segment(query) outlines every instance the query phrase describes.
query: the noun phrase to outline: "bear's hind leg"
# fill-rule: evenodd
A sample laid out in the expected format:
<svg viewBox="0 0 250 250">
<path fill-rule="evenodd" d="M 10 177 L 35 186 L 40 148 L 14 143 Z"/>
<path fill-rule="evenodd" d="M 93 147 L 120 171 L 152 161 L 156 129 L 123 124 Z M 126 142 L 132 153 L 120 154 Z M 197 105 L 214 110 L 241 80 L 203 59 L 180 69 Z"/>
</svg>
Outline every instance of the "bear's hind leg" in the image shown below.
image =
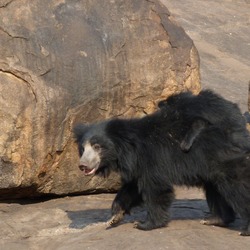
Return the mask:
<svg viewBox="0 0 250 250">
<path fill-rule="evenodd" d="M 239 233 L 239 235 L 244 236 L 250 236 L 250 218 L 247 222 L 247 224 L 245 228 Z"/>
<path fill-rule="evenodd" d="M 238 179 L 235 183 L 231 180 L 230 182 L 226 182 L 225 184 L 220 183 L 220 189 L 223 194 L 226 195 L 227 199 L 234 208 L 236 212 L 240 215 L 243 220 L 247 222 L 245 227 L 243 229 L 239 234 L 242 236 L 250 236 L 250 195 L 249 197 L 250 192 L 250 188 L 249 183 L 245 183 L 239 184 Z"/>
<path fill-rule="evenodd" d="M 112 216 L 110 220 L 107 223 L 108 226 L 114 226 L 118 224 L 123 218 L 126 213 L 129 214 L 132 207 L 139 206 L 142 202 L 142 198 L 138 191 L 137 183 L 135 182 L 128 182 L 130 183 L 125 183 L 118 192 L 113 202 L 111 210 Z"/>
<path fill-rule="evenodd" d="M 226 199 L 229 204 L 233 207 L 235 212 L 239 214 L 242 219 L 247 222 L 246 226 L 240 234 L 240 235 L 245 236 L 250 236 L 250 157 L 249 152 L 248 154 L 231 160 L 224 163 L 223 167 L 224 173 L 225 178 L 221 179 L 217 186 L 218 190 Z"/>
<path fill-rule="evenodd" d="M 148 211 L 146 220 L 143 222 L 136 222 L 134 226 L 135 228 L 143 230 L 150 230 L 166 226 L 169 220 L 169 215 L 168 211 L 171 204 L 174 198 L 173 188 L 171 187 L 170 187 L 166 190 L 161 190 L 153 191 L 155 190 L 150 190 L 148 194 L 144 194 L 143 198 L 145 199 L 144 202 L 147 206 Z"/>
<path fill-rule="evenodd" d="M 201 221 L 202 224 L 207 225 L 211 225 L 225 227 L 229 224 L 233 222 L 235 219 L 235 213 L 231 206 L 227 203 L 224 197 L 220 194 L 215 186 L 211 183 L 207 183 L 204 187 L 207 201 L 212 216 Z"/>
</svg>

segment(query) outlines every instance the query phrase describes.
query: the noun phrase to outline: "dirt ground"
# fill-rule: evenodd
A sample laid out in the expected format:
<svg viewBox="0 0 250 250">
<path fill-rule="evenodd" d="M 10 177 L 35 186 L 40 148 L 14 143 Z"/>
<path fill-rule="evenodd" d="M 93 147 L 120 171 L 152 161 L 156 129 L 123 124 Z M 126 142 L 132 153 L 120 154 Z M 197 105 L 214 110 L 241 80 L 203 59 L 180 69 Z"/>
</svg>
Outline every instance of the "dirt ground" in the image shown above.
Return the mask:
<svg viewBox="0 0 250 250">
<path fill-rule="evenodd" d="M 105 194 L 85 196 L 69 197 L 34 203 L 27 201 L 19 201 L 19 203 L 10 203 L 6 202 L 0 203 L 0 249 L 7 250 L 31 250 L 70 249 L 74 250 L 83 249 L 97 250 L 114 249 L 142 249 L 149 250 L 154 249 L 187 250 L 191 249 L 198 250 L 232 250 L 237 249 L 246 250 L 250 249 L 250 237 L 239 237 L 238 232 L 243 224 L 239 218 L 230 228 L 222 228 L 205 226 L 200 224 L 200 220 L 208 214 L 208 209 L 202 193 L 195 189 L 178 188 L 176 192 L 177 198 L 171 208 L 171 220 L 168 227 L 147 232 L 141 231 L 133 228 L 133 222 L 145 216 L 145 211 L 141 208 L 134 211 L 131 216 L 127 216 L 122 224 L 112 229 L 106 229 L 105 221 L 110 217 L 110 207 L 115 194 Z M 248 83 L 250 78 L 250 0 L 208 0 L 162 0 L 176 19 L 194 41 L 201 58 L 201 74 L 203 87 L 213 89 L 227 98 L 239 104 L 243 112 L 247 110 Z"/>
</svg>

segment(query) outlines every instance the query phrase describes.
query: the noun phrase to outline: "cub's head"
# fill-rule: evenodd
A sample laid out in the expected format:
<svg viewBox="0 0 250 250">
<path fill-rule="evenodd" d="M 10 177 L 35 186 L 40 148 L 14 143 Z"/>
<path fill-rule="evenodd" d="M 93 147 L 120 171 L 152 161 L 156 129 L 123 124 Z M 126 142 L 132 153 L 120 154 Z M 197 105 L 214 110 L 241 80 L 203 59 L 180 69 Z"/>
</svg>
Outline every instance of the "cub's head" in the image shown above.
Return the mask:
<svg viewBox="0 0 250 250">
<path fill-rule="evenodd" d="M 176 94 L 174 94 L 170 96 L 166 99 L 161 101 L 158 103 L 158 107 L 161 109 L 166 108 L 178 108 L 183 105 L 186 106 L 189 101 L 191 101 L 194 96 L 191 92 L 187 91 L 188 92 L 183 92 Z"/>
<path fill-rule="evenodd" d="M 116 151 L 113 143 L 108 137 L 105 133 L 105 123 L 99 123 L 101 124 L 85 125 L 77 125 L 74 129 L 74 133 L 78 147 L 80 159 L 79 166 L 80 170 L 86 175 L 92 175 L 96 174 L 101 175 L 105 177 L 109 175 L 111 170 L 115 170 L 117 160 Z"/>
</svg>

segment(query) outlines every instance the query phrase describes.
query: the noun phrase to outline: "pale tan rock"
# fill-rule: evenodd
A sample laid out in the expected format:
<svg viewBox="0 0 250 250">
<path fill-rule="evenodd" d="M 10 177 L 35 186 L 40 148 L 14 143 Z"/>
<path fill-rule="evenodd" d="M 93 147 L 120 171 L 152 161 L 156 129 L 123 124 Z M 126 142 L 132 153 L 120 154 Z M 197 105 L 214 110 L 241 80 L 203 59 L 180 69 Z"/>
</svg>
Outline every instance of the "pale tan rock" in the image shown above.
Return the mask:
<svg viewBox="0 0 250 250">
<path fill-rule="evenodd" d="M 78 122 L 91 122 L 117 116 L 141 116 L 154 110 L 158 101 L 173 93 L 188 89 L 196 93 L 200 90 L 199 71 L 199 58 L 192 41 L 180 26 L 175 23 L 167 9 L 157 1 L 131 0 L 101 1 L 97 0 L 89 1 L 37 1 L 20 0 L 20 1 L 1 1 L 0 36 L 0 55 L 0 198 L 35 196 L 46 194 L 54 194 L 58 195 L 88 192 L 113 191 L 117 189 L 119 184 L 117 178 L 101 179 L 97 177 L 90 179 L 82 176 L 78 168 L 78 156 L 71 130 L 73 125 Z"/>
</svg>

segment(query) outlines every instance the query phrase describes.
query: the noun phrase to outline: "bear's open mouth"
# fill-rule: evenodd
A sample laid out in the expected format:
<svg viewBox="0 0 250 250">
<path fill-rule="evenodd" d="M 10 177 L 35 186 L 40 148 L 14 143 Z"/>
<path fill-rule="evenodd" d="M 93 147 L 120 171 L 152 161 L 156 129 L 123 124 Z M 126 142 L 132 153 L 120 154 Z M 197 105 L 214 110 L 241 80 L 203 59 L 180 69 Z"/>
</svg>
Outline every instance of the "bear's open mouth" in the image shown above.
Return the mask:
<svg viewBox="0 0 250 250">
<path fill-rule="evenodd" d="M 84 175 L 88 176 L 86 175 L 91 175 L 95 174 L 96 170 L 97 172 L 98 167 L 92 168 L 94 169 L 89 169 L 88 167 L 84 165 L 80 165 L 79 167 L 80 169 L 84 174 Z"/>
</svg>

